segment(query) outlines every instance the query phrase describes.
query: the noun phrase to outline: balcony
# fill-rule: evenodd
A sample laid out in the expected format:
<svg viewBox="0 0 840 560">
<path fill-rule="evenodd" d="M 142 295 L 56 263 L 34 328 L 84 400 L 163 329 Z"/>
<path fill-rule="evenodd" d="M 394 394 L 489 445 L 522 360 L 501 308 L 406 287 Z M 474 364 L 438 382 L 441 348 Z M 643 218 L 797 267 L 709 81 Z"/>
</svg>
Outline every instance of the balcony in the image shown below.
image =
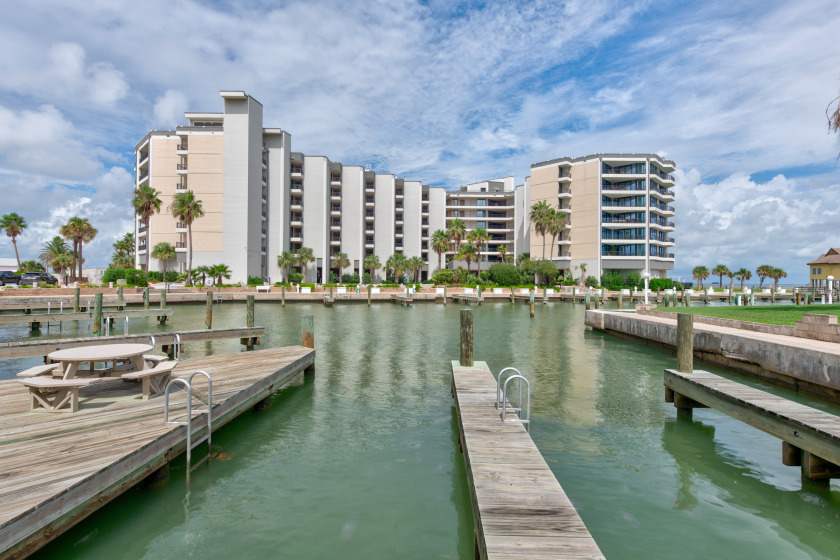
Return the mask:
<svg viewBox="0 0 840 560">
<path fill-rule="evenodd" d="M 561 169 L 560 168 L 558 177 L 558 181 L 562 183 L 569 182 L 571 181 L 571 175 L 569 170 Z"/>
<path fill-rule="evenodd" d="M 374 243 L 372 242 L 366 241 L 365 246 L 366 249 L 374 249 L 375 247 Z"/>
<path fill-rule="evenodd" d="M 375 215 L 372 213 L 366 213 L 365 217 L 365 221 L 370 222 L 371 222 L 375 220 Z"/>
<path fill-rule="evenodd" d="M 295 243 L 302 243 L 304 238 L 300 235 L 293 234 L 290 238 L 290 242 Z"/>
<path fill-rule="evenodd" d="M 602 256 L 611 257 L 644 257 L 645 255 L 643 250 L 641 251 L 628 247 L 628 249 L 623 251 L 622 250 L 608 249 L 602 246 Z"/>
<path fill-rule="evenodd" d="M 639 217 L 622 217 L 606 215 L 602 217 L 602 223 L 607 224 L 644 224 L 646 219 Z"/>
<path fill-rule="evenodd" d="M 292 176 L 301 176 L 303 172 L 303 170 L 302 166 L 298 166 L 292 165 L 290 171 Z"/>
<path fill-rule="evenodd" d="M 369 227 L 365 229 L 365 234 L 368 235 L 373 235 L 375 234 L 375 230 L 373 227 Z"/>
<path fill-rule="evenodd" d="M 330 197 L 331 201 L 341 201 L 341 192 L 339 191 L 331 191 L 330 193 Z"/>
<path fill-rule="evenodd" d="M 175 228 L 177 233 L 183 233 L 187 232 L 187 225 L 183 222 L 176 222 Z"/>
<path fill-rule="evenodd" d="M 638 180 L 636 181 L 630 181 L 616 182 L 602 181 L 602 191 L 646 191 L 646 185 L 644 180 Z"/>
<path fill-rule="evenodd" d="M 339 175 L 331 175 L 330 180 L 331 184 L 334 185 L 340 186 L 341 184 L 341 176 Z"/>
<path fill-rule="evenodd" d="M 186 252 L 187 248 L 187 243 L 182 241 L 175 242 L 175 246 L 176 252 Z"/>
<path fill-rule="evenodd" d="M 404 235 L 402 230 L 398 230 L 396 231 L 395 232 L 395 237 L 402 238 L 403 236 Z"/>
<path fill-rule="evenodd" d="M 302 220 L 298 219 L 292 218 L 289 225 L 295 227 L 302 227 L 303 223 L 302 224 Z"/>
<path fill-rule="evenodd" d="M 333 246 L 340 246 L 341 244 L 341 237 L 334 237 L 330 239 L 330 245 Z"/>
<path fill-rule="evenodd" d="M 404 196 L 404 192 L 401 190 L 397 190 L 395 193 L 395 198 L 398 200 L 403 200 Z"/>
<path fill-rule="evenodd" d="M 650 189 L 651 194 L 667 200 L 665 201 L 671 201 L 674 199 L 675 195 L 673 191 L 652 183 L 651 182 Z"/>
<path fill-rule="evenodd" d="M 365 186 L 365 192 L 369 194 L 371 194 L 375 193 L 375 185 L 372 183 L 366 183 Z"/>
<path fill-rule="evenodd" d="M 143 244 L 142 245 L 138 245 L 137 250 L 138 253 L 142 253 L 146 251 L 147 245 Z"/>
<path fill-rule="evenodd" d="M 666 174 L 652 165 L 650 174 L 652 179 L 653 178 L 665 183 L 674 184 L 674 176 L 670 174 Z"/>
<path fill-rule="evenodd" d="M 181 155 L 187 155 L 188 151 L 188 147 L 186 143 L 182 143 L 176 146 L 176 154 Z"/>
<path fill-rule="evenodd" d="M 302 201 L 297 199 L 292 199 L 290 203 L 290 210 L 302 211 L 303 209 Z"/>
<path fill-rule="evenodd" d="M 403 219 L 401 217 L 397 217 L 395 221 L 395 225 L 400 226 L 404 225 Z"/>
<path fill-rule="evenodd" d="M 558 198 L 570 198 L 571 196 L 571 190 L 569 186 L 560 186 L 558 190 Z"/>
<path fill-rule="evenodd" d="M 138 184 L 142 184 L 148 182 L 149 175 L 148 172 L 143 174 L 138 178 Z"/>
<path fill-rule="evenodd" d="M 187 172 L 187 165 L 188 164 L 184 163 L 183 164 L 179 163 L 180 164 L 176 164 L 176 172 L 179 174 L 186 174 Z"/>
<path fill-rule="evenodd" d="M 138 233 L 144 233 L 146 230 L 147 229 L 145 223 L 141 222 L 138 226 Z"/>
<path fill-rule="evenodd" d="M 335 221 L 331 222 L 330 227 L 331 231 L 339 231 L 341 228 L 341 221 L 339 220 L 340 221 Z"/>
<path fill-rule="evenodd" d="M 178 183 L 180 184 L 176 184 L 175 191 L 176 189 L 176 193 L 182 192 L 186 192 L 188 190 L 188 186 L 186 184 L 182 184 Z"/>
<path fill-rule="evenodd" d="M 367 197 L 365 201 L 366 208 L 367 207 L 372 207 L 375 205 L 373 197 Z"/>
<path fill-rule="evenodd" d="M 602 175 L 642 175 L 646 174 L 646 164 L 641 162 L 638 163 L 624 164 L 616 166 L 612 166 L 606 163 L 602 163 Z"/>
<path fill-rule="evenodd" d="M 426 203 L 430 202 L 429 201 L 429 199 L 428 195 L 423 195 L 421 198 L 421 202 Z"/>
</svg>

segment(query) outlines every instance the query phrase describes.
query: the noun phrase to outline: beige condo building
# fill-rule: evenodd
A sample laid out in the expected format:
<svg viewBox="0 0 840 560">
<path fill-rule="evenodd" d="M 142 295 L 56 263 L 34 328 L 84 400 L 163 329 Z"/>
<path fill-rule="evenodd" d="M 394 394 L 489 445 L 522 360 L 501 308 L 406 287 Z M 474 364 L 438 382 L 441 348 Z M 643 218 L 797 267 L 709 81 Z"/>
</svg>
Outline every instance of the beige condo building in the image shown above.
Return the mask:
<svg viewBox="0 0 840 560">
<path fill-rule="evenodd" d="M 162 211 L 152 216 L 147 232 L 139 216 L 136 220 L 136 265 L 148 264 L 151 271 L 163 268 L 151 255 L 154 245 L 165 240 L 176 247 L 177 262 L 168 264 L 168 269 L 185 270 L 188 250 L 187 227 L 172 216 L 169 208 L 176 193 L 192 190 L 203 205 L 205 215 L 192 223 L 193 266 L 227 264 L 232 272 L 231 282 L 245 282 L 249 276 L 279 281 L 282 274 L 275 259 L 284 251 L 296 252 L 304 246 L 312 249 L 316 260 L 305 271 L 309 281 L 329 281 L 330 272 L 339 273 L 331 258 L 338 252 L 346 253 L 351 264 L 340 272 L 364 273 L 364 257 L 376 254 L 382 264 L 395 252 L 424 259 L 423 279 L 437 269 L 437 255 L 429 250 L 430 232 L 444 228 L 445 189 L 373 171 L 357 165 L 342 165 L 323 156 L 309 156 L 291 149 L 291 134 L 278 128 L 263 128 L 262 105 L 243 91 L 221 91 L 225 110 L 219 113 L 185 113 L 187 124 L 172 130 L 150 132 L 136 145 L 136 187 L 148 184 L 160 193 Z"/>
<path fill-rule="evenodd" d="M 651 276 L 665 278 L 674 267 L 674 224 L 671 219 L 674 215 L 674 178 L 670 173 L 675 170 L 675 163 L 653 154 L 595 154 L 573 159 L 565 157 L 531 165 L 531 175 L 526 181 L 531 206 L 540 201 L 546 201 L 551 207 L 565 212 L 568 224 L 555 245 L 554 254 L 548 256 L 550 240 L 545 243 L 547 255 L 561 270 L 568 270 L 577 278 L 585 268 L 585 275 L 600 278 L 605 272 L 616 271 L 625 276 L 628 271 L 650 272 Z M 543 241 L 529 222 L 530 252 L 533 258 L 542 257 Z"/>
</svg>

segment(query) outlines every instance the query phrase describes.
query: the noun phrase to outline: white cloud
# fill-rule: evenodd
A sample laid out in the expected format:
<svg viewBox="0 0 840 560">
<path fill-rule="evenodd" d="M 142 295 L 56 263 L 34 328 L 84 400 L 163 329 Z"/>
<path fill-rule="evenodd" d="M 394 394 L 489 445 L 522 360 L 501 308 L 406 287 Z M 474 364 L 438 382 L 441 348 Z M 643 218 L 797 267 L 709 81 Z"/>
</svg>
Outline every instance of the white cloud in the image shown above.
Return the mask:
<svg viewBox="0 0 840 560">
<path fill-rule="evenodd" d="M 183 123 L 184 114 L 188 109 L 188 98 L 182 92 L 175 90 L 167 90 L 164 95 L 160 97 L 155 101 L 154 108 L 154 120 L 152 124 L 153 128 L 164 129 L 173 128 L 178 125 Z"/>
</svg>

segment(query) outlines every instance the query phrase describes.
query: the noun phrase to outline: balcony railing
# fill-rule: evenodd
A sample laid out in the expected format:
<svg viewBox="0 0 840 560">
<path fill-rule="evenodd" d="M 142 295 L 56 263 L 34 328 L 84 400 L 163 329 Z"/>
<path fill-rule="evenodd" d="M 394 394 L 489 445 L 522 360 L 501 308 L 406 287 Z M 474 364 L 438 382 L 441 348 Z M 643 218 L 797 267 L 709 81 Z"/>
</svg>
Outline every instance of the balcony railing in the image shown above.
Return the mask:
<svg viewBox="0 0 840 560">
<path fill-rule="evenodd" d="M 602 256 L 637 256 L 641 257 L 645 256 L 644 250 L 639 250 L 633 249 L 624 251 L 620 250 L 609 250 L 606 248 L 602 248 Z"/>
<path fill-rule="evenodd" d="M 609 230 L 602 231 L 602 240 L 645 240 L 645 237 L 644 233 L 622 234 L 618 232 L 613 232 Z"/>
<path fill-rule="evenodd" d="M 605 163 L 602 166 L 602 174 L 644 174 L 646 171 L 646 163 L 635 163 L 618 166 L 611 166 Z"/>
<path fill-rule="evenodd" d="M 340 183 L 341 181 L 341 176 L 339 175 L 331 175 L 331 179 L 330 177 L 331 182 L 335 182 Z"/>
<path fill-rule="evenodd" d="M 188 191 L 188 186 L 185 184 L 176 184 L 176 192 L 185 192 L 187 189 Z"/>
<path fill-rule="evenodd" d="M 656 176 L 662 179 L 667 180 L 674 181 L 674 176 L 670 174 L 666 174 L 652 165 L 651 168 L 651 175 Z"/>
<path fill-rule="evenodd" d="M 140 223 L 138 228 L 138 232 L 141 233 L 146 231 L 146 226 L 144 223 Z"/>
<path fill-rule="evenodd" d="M 675 196 L 674 192 L 671 190 L 657 185 L 651 184 L 651 190 L 652 192 L 656 192 L 662 195 L 671 196 Z"/>
<path fill-rule="evenodd" d="M 177 150 L 180 151 L 187 151 L 188 149 L 188 145 L 183 143 L 177 145 Z"/>
<path fill-rule="evenodd" d="M 186 229 L 187 225 L 183 222 L 176 222 L 176 229 Z"/>
<path fill-rule="evenodd" d="M 295 165 L 291 166 L 291 173 L 302 174 L 303 171 L 302 166 L 293 166 Z"/>
<path fill-rule="evenodd" d="M 147 246 L 148 245 L 143 244 L 142 245 L 138 245 L 138 251 L 142 251 L 146 250 Z"/>
<path fill-rule="evenodd" d="M 147 179 L 149 175 L 148 173 L 149 172 L 145 173 L 139 177 L 138 182 L 142 182 L 141 183 Z"/>
<path fill-rule="evenodd" d="M 613 183 L 606 181 L 602 181 L 602 190 L 615 191 L 645 191 L 646 186 L 644 181 L 639 181 L 621 182 Z"/>
<path fill-rule="evenodd" d="M 176 169 L 179 170 L 187 170 L 187 164 L 182 164 L 178 163 L 180 164 L 176 164 Z"/>
<path fill-rule="evenodd" d="M 605 215 L 606 216 L 602 216 L 602 223 L 645 223 L 645 219 L 641 218 L 617 217 Z"/>
<path fill-rule="evenodd" d="M 175 243 L 175 249 L 180 248 L 182 249 L 187 248 L 187 243 L 182 241 L 179 241 Z"/>
</svg>

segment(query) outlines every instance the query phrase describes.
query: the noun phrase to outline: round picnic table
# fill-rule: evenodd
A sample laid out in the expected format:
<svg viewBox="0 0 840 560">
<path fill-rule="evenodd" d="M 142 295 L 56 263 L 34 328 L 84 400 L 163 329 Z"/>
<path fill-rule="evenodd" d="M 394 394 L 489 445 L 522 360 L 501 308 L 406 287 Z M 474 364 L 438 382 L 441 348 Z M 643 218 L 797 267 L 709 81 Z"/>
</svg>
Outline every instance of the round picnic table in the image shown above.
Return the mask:
<svg viewBox="0 0 840 560">
<path fill-rule="evenodd" d="M 120 373 L 140 371 L 146 367 L 143 355 L 153 350 L 152 346 L 145 344 L 104 344 L 72 348 L 56 351 L 47 355 L 51 361 L 61 363 L 62 376 L 65 380 L 75 378 L 81 364 L 90 363 L 90 374 L 95 371 L 94 363 L 99 362 L 113 362 L 115 369 L 118 361 L 127 362 L 127 368 L 123 369 Z"/>
</svg>

